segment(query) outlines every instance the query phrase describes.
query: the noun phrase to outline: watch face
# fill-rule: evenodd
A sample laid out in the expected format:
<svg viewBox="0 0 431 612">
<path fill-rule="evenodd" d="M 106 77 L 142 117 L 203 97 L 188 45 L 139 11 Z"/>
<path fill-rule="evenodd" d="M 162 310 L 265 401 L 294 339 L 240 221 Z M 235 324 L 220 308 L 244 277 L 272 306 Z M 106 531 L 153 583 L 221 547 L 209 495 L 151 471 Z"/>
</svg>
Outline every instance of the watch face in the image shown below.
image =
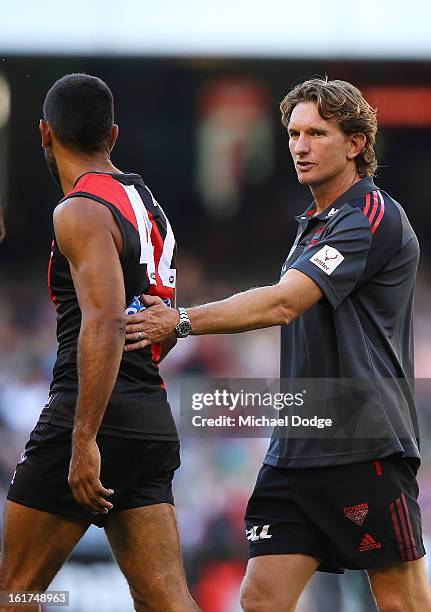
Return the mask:
<svg viewBox="0 0 431 612">
<path fill-rule="evenodd" d="M 192 329 L 192 328 L 191 324 L 187 321 L 181 321 L 177 326 L 177 333 L 179 337 L 187 337 L 190 333 Z"/>
</svg>

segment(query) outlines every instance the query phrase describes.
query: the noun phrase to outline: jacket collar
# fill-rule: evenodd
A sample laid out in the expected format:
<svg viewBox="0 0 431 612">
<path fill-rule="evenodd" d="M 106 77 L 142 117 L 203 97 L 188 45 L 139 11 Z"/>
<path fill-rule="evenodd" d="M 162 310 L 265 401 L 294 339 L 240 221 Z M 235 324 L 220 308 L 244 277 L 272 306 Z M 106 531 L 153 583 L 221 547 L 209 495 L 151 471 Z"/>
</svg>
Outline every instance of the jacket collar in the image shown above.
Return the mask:
<svg viewBox="0 0 431 612">
<path fill-rule="evenodd" d="M 294 218 L 298 221 L 303 221 L 312 217 L 321 220 L 327 220 L 344 204 L 351 200 L 362 197 L 376 189 L 373 179 L 369 176 L 363 178 L 342 194 L 323 211 L 317 215 L 313 215 L 316 209 L 316 205 L 314 201 L 311 203 L 303 213 Z"/>
</svg>

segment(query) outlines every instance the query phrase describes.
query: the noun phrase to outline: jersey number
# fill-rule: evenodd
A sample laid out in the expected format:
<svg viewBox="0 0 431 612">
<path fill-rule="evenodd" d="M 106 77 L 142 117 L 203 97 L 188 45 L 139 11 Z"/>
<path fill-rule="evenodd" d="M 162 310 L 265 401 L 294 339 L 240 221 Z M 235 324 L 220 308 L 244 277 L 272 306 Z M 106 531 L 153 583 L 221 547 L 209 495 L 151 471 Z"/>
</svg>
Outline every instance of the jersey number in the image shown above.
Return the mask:
<svg viewBox="0 0 431 612">
<path fill-rule="evenodd" d="M 147 209 L 138 192 L 134 186 L 123 186 L 126 191 L 134 211 L 137 222 L 141 247 L 140 264 L 147 264 L 147 274 L 150 283 L 156 285 L 159 281 L 164 287 L 174 288 L 176 283 L 176 270 L 171 265 L 175 244 L 175 240 L 173 232 L 169 222 L 166 216 L 164 216 L 166 222 L 167 230 L 165 239 L 163 241 L 156 223 L 154 219 L 151 219 Z M 160 208 L 150 191 L 148 190 L 155 205 Z"/>
</svg>

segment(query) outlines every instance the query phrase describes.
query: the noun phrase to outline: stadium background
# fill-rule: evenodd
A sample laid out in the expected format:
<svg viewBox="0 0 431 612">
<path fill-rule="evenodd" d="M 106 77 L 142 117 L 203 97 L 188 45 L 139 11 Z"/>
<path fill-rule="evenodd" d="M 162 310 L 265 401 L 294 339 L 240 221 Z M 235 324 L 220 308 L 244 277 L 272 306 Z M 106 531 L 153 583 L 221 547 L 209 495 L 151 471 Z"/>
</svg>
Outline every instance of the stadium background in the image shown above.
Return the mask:
<svg viewBox="0 0 431 612">
<path fill-rule="evenodd" d="M 298 185 L 289 155 L 287 134 L 280 124 L 278 104 L 293 83 L 316 74 L 352 81 L 364 90 L 370 103 L 379 105 L 380 133 L 377 146 L 381 165 L 376 182 L 404 205 L 421 243 L 422 255 L 415 306 L 417 387 L 423 434 L 423 464 L 420 477 L 425 536 L 431 545 L 431 362 L 430 285 L 431 244 L 430 235 L 431 42 L 422 35 L 420 14 L 413 11 L 398 16 L 398 29 L 390 36 L 373 37 L 375 22 L 365 42 L 345 31 L 337 38 L 328 26 L 342 4 L 334 0 L 325 16 L 320 13 L 303 45 L 299 46 L 302 23 L 286 24 L 286 41 L 279 26 L 271 42 L 270 32 L 264 31 L 267 48 L 260 38 L 241 44 L 249 17 L 251 36 L 257 29 L 249 13 L 236 31 L 233 14 L 215 18 L 213 37 L 201 38 L 209 31 L 208 18 L 196 43 L 180 22 L 175 45 L 166 27 L 157 38 L 153 22 L 132 2 L 142 22 L 142 38 L 110 30 L 110 43 L 97 39 L 97 27 L 75 36 L 69 23 L 69 43 L 64 28 L 68 16 L 61 8 L 52 29 L 42 23 L 44 16 L 38 13 L 23 26 L 18 14 L 7 14 L 0 28 L 0 197 L 7 210 L 7 236 L 0 249 L 0 510 L 16 461 L 45 401 L 55 353 L 55 312 L 46 290 L 46 267 L 50 249 L 52 210 L 61 195 L 46 170 L 37 128 L 45 92 L 64 73 L 82 71 L 102 77 L 114 91 L 120 136 L 112 161 L 125 171 L 140 172 L 168 213 L 179 244 L 178 277 L 178 304 L 189 305 L 223 297 L 244 288 L 275 282 L 295 232 L 294 216 L 309 203 L 309 193 Z M 238 612 L 238 589 L 247 559 L 241 518 L 268 440 L 183 439 L 182 464 L 174 482 L 185 564 L 192 591 L 205 612 Z M 266 330 L 238 336 L 192 338 L 180 343 L 162 366 L 173 408 L 178 413 L 179 379 L 189 374 L 228 377 L 276 377 L 278 373 L 278 330 Z M 71 590 L 71 611 L 131 611 L 127 587 L 110 554 L 103 531 L 91 528 L 51 587 Z M 363 612 L 374 609 L 363 574 L 347 573 L 343 578 L 319 574 L 307 588 L 300 605 L 301 612 Z M 389 20 L 393 29 L 395 16 L 383 11 L 377 18 Z M 88 20 L 95 19 L 98 2 L 93 2 Z M 267 7 L 279 10 L 282 3 L 270 0 Z M 363 2 L 363 11 L 369 10 L 373 3 Z M 220 23 L 231 25 L 224 33 Z"/>
</svg>

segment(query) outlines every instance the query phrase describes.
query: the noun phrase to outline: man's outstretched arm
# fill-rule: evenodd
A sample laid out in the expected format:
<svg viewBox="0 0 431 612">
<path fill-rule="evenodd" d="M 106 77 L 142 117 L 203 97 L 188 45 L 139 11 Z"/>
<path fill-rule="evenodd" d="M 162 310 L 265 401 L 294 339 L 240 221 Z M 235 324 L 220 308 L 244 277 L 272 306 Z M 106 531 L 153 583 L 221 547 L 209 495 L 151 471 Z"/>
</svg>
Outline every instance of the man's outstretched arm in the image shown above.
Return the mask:
<svg viewBox="0 0 431 612">
<path fill-rule="evenodd" d="M 79 386 L 73 433 L 72 452 L 69 474 L 69 482 L 76 500 L 88 510 L 95 512 L 107 512 L 113 505 L 105 499 L 114 491 L 105 489 L 100 482 L 100 456 L 96 441 L 96 436 L 118 374 L 124 343 L 125 319 L 125 296 L 124 281 L 117 248 L 119 231 L 109 209 L 85 198 L 73 198 L 58 207 L 54 214 L 54 225 L 58 246 L 68 260 L 82 315 L 81 328 L 78 343 L 78 364 Z"/>
<path fill-rule="evenodd" d="M 242 332 L 290 323 L 322 298 L 322 292 L 317 284 L 310 278 L 298 270 L 292 269 L 287 272 L 277 285 L 252 289 L 223 300 L 187 309 L 194 335 L 233 333 Z M 162 340 L 172 333 L 179 320 L 178 310 L 167 309 L 159 299 L 149 296 L 144 296 L 149 309 L 128 318 L 126 329 L 126 340 L 131 343 L 124 350 L 134 350 Z M 139 331 L 145 338 L 137 342 Z"/>
</svg>

